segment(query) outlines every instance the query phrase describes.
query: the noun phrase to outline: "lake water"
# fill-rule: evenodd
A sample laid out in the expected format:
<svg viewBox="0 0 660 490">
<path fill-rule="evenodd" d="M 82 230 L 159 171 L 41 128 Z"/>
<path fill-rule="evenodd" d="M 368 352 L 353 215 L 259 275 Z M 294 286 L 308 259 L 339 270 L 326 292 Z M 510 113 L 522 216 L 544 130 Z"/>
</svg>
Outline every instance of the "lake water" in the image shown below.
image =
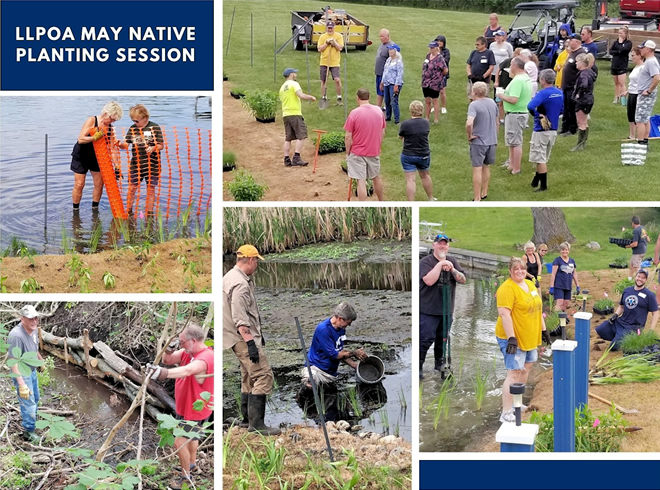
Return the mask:
<svg viewBox="0 0 660 490">
<path fill-rule="evenodd" d="M 81 243 L 89 240 L 90 230 L 99 220 L 105 232 L 113 221 L 110 206 L 104 191 L 98 215 L 92 215 L 91 208 L 93 182 L 89 173 L 78 216 L 74 216 L 71 207 L 71 194 L 74 176 L 70 168 L 72 150 L 86 117 L 99 114 L 106 103 L 111 100 L 119 102 L 124 110 L 124 117 L 114 125 L 121 136 L 132 123 L 127 109 L 138 103 L 145 105 L 150 113 L 150 119 L 162 126 L 166 134 L 173 134 L 172 128 L 177 127 L 180 148 L 176 149 L 174 141 L 168 141 L 168 151 L 174 172 L 169 176 L 162 170 L 160 200 L 161 210 L 166 204 L 169 185 L 182 196 L 180 203 L 176 193 L 171 205 L 186 207 L 189 202 L 190 179 L 193 183 L 198 202 L 193 207 L 192 216 L 203 224 L 207 204 L 210 204 L 211 182 L 208 133 L 211 129 L 211 119 L 194 117 L 196 97 L 177 97 L 129 96 L 109 97 L 32 96 L 28 97 L 1 97 L 0 102 L 0 246 L 5 249 L 14 235 L 39 253 L 62 253 L 61 246 L 63 229 L 68 236 Z M 47 207 L 45 203 L 45 135 L 48 135 L 48 174 Z M 198 98 L 198 112 L 211 111 L 209 98 Z M 197 129 L 202 131 L 202 146 L 205 150 L 199 162 Z M 185 127 L 189 130 L 192 152 L 188 154 Z M 203 200 L 198 197 L 202 179 L 204 183 Z M 124 193 L 127 180 L 127 171 L 123 170 Z M 177 173 L 179 164 L 183 169 L 184 174 Z M 176 221 L 176 208 L 170 222 Z M 185 188 L 178 189 L 180 183 L 185 183 Z M 197 216 L 198 203 L 201 213 Z M 175 155 L 178 151 L 179 162 Z"/>
</svg>

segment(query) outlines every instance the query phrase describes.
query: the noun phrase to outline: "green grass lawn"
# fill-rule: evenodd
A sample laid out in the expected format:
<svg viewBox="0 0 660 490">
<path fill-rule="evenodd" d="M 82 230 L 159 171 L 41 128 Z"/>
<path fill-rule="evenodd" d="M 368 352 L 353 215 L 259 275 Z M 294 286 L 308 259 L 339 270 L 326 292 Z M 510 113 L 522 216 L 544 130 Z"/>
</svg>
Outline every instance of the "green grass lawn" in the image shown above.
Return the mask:
<svg viewBox="0 0 660 490">
<path fill-rule="evenodd" d="M 523 252 L 517 248 L 533 236 L 533 221 L 531 209 L 527 208 L 496 207 L 484 208 L 420 208 L 420 220 L 445 224 L 445 233 L 454 240 L 453 246 L 466 249 L 510 256 L 522 256 Z M 623 208 L 568 207 L 562 208 L 569 228 L 578 241 L 572 245 L 571 254 L 581 270 L 591 270 L 604 269 L 616 258 L 624 255 L 628 258 L 632 252 L 628 249 L 623 249 L 609 243 L 608 237 L 621 237 L 622 228 L 631 229 L 630 219 L 634 215 L 639 215 L 643 226 L 647 226 L 652 223 L 660 224 L 660 208 Z M 591 241 L 596 241 L 601 245 L 601 250 L 591 250 L 585 246 Z M 546 257 L 546 262 L 551 262 L 559 253 L 551 250 Z M 652 256 L 655 242 L 648 243 L 647 257 Z"/>
<path fill-rule="evenodd" d="M 332 8 L 342 8 L 370 26 L 370 39 L 375 43 L 365 51 L 350 50 L 343 58 L 347 75 L 346 87 L 348 111 L 357 106 L 353 95 L 360 86 L 374 91 L 374 62 L 379 30 L 384 27 L 390 29 L 392 40 L 400 45 L 405 67 L 404 84 L 401 96 L 402 119 L 409 118 L 408 105 L 414 99 L 423 100 L 420 86 L 422 62 L 427 52 L 427 43 L 438 34 L 446 35 L 451 53 L 451 76 L 448 88 L 448 114 L 442 116 L 440 124 L 432 127 L 430 138 L 432 154 L 431 172 L 434 182 L 434 194 L 439 200 L 468 201 L 472 199 L 471 168 L 464 128 L 468 101 L 465 95 L 465 63 L 477 37 L 487 24 L 487 14 L 468 13 L 397 7 L 380 7 L 333 2 Z M 576 137 L 558 138 L 549 165 L 549 192 L 534 194 L 529 184 L 533 175 L 532 165 L 527 161 L 531 129 L 526 131 L 523 158 L 523 173 L 513 177 L 498 166 L 508 157 L 501 129 L 497 165 L 493 167 L 489 199 L 505 201 L 629 201 L 650 199 L 660 182 L 656 152 L 650 152 L 646 165 L 641 167 L 623 167 L 620 162 L 620 144 L 617 140 L 628 136 L 625 107 L 612 105 L 613 82 L 609 72 L 609 61 L 598 61 L 600 74 L 596 87 L 596 104 L 592 114 L 588 150 L 580 153 L 567 151 L 576 144 Z M 223 4 L 223 70 L 229 77 L 233 87 L 278 90 L 283 82 L 282 72 L 287 66 L 299 69 L 299 81 L 304 92 L 308 91 L 305 51 L 294 51 L 291 46 L 277 56 L 277 67 L 274 79 L 274 34 L 277 27 L 277 47 L 291 37 L 290 10 L 317 10 L 322 4 L 308 1 L 249 0 L 237 1 L 225 0 Z M 398 127 L 389 122 L 381 157 L 386 200 L 405 200 L 405 184 L 399 158 L 402 145 L 397 136 Z M 315 102 L 303 104 L 303 113 L 309 129 L 343 130 L 344 108 L 333 105 L 320 112 Z M 309 51 L 311 93 L 318 97 L 320 93 L 317 51 Z M 254 23 L 254 63 L 250 67 L 250 13 Z M 226 43 L 234 6 L 236 10 L 228 54 L 224 56 Z M 513 17 L 501 15 L 501 25 L 508 27 Z M 422 200 L 425 196 L 418 181 L 417 199 Z M 226 140 L 223 149 L 232 151 L 232 140 Z M 278 147 L 272 149 L 278 161 L 282 149 Z M 590 23 L 589 18 L 578 19 L 578 25 Z M 332 86 L 328 93 L 335 99 Z"/>
</svg>

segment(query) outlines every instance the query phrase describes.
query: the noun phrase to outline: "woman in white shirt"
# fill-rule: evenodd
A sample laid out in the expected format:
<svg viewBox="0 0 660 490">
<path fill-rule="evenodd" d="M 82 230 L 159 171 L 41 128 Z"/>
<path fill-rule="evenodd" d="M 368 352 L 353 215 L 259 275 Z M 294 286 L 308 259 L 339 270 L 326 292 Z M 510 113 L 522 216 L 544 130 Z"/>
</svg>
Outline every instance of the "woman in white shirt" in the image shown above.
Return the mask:
<svg viewBox="0 0 660 490">
<path fill-rule="evenodd" d="M 644 58 L 641 54 L 641 50 L 637 46 L 631 49 L 631 58 L 635 65 L 635 66 L 629 76 L 628 90 L 621 95 L 627 96 L 627 113 L 629 124 L 629 139 L 635 139 L 636 130 L 635 117 L 638 93 L 638 89 L 637 86 L 640 72 L 643 66 Z"/>
<path fill-rule="evenodd" d="M 527 49 L 523 49 L 520 54 L 520 56 L 525 62 L 524 68 L 531 81 L 532 85 L 532 98 L 535 96 L 538 90 L 538 65 L 539 61 L 537 57 L 531 51 Z"/>
</svg>

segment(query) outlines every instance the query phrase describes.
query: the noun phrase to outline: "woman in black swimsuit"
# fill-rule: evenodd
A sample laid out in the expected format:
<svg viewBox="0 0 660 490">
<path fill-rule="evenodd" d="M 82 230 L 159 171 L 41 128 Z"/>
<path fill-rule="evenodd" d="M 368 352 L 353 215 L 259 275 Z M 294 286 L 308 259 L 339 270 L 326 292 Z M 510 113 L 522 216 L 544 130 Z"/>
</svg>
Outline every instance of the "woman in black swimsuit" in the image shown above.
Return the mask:
<svg viewBox="0 0 660 490">
<path fill-rule="evenodd" d="M 526 278 L 534 281 L 537 288 L 539 287 L 539 282 L 541 275 L 541 265 L 542 261 L 539 255 L 535 250 L 535 246 L 533 242 L 529 241 L 524 245 L 525 254 L 522 258 L 526 265 L 527 269 L 527 273 Z"/>
<path fill-rule="evenodd" d="M 91 172 L 94 184 L 92 209 L 98 208 L 103 190 L 103 182 L 95 152 L 92 143 L 105 135 L 114 140 L 114 134 L 112 130 L 112 124 L 122 118 L 123 111 L 120 105 L 113 101 L 106 104 L 99 116 L 88 117 L 82 128 L 72 152 L 72 160 L 70 168 L 74 173 L 75 180 L 72 194 L 73 210 L 79 209 L 86 178 L 87 171 Z M 89 135 L 90 130 L 95 127 L 100 129 L 93 135 Z"/>
</svg>

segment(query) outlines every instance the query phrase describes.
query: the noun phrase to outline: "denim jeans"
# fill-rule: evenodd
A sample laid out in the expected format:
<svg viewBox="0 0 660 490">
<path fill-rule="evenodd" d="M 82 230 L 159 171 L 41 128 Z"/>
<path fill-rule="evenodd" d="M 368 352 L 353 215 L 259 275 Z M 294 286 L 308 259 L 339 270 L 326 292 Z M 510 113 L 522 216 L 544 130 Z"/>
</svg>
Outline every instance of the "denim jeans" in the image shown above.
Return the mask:
<svg viewBox="0 0 660 490">
<path fill-rule="evenodd" d="M 403 86 L 399 86 L 399 93 L 395 94 L 394 91 L 394 85 L 388 85 L 384 87 L 384 99 L 386 110 L 386 119 L 390 120 L 392 116 L 392 112 L 394 112 L 394 120 L 397 124 L 400 119 L 399 101 L 399 97 L 402 87 Z"/>
<path fill-rule="evenodd" d="M 32 432 L 35 431 L 37 408 L 40 397 L 36 369 L 27 377 L 23 376 L 23 380 L 31 391 L 28 401 L 18 395 L 20 410 L 22 419 L 22 425 L 26 431 Z M 18 382 L 16 378 L 13 378 L 18 394 Z"/>
</svg>

